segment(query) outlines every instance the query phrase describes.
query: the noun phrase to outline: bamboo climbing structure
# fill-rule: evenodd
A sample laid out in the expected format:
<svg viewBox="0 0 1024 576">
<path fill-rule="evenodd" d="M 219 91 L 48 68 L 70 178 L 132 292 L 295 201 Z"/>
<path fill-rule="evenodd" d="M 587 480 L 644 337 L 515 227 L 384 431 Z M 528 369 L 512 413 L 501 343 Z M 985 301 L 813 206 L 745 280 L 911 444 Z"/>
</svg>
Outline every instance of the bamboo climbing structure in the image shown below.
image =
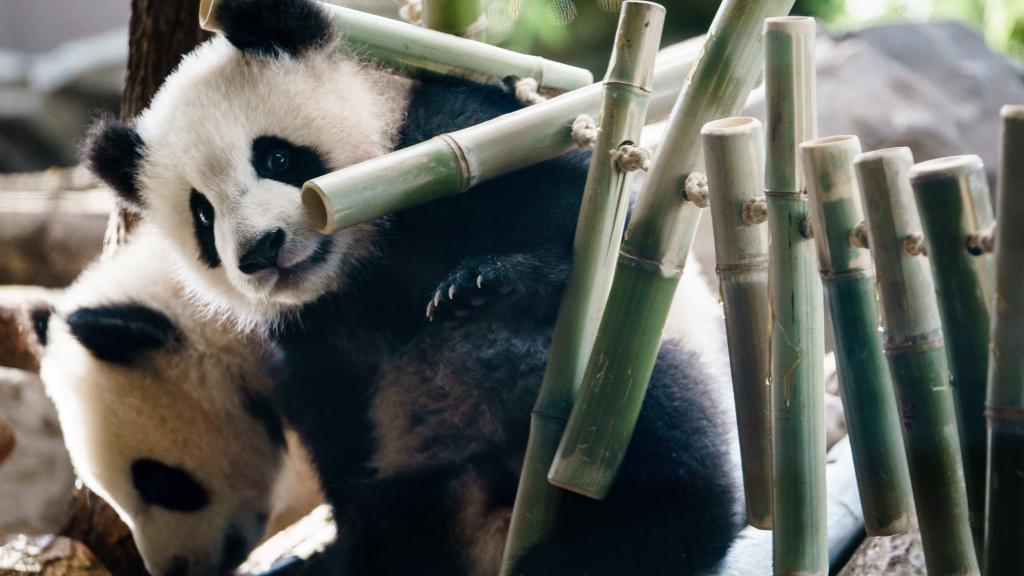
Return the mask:
<svg viewBox="0 0 1024 576">
<path fill-rule="evenodd" d="M 814 245 L 810 237 L 807 196 L 798 156 L 799 143 L 816 137 L 816 116 L 814 50 L 815 23 L 812 17 L 769 18 L 765 23 L 765 80 L 767 131 L 765 190 L 768 211 L 769 247 L 769 298 L 771 309 L 771 369 L 773 436 L 773 566 L 775 575 L 823 575 L 828 573 L 826 525 L 824 391 L 824 335 L 822 289 L 814 267 Z"/>
<path fill-rule="evenodd" d="M 986 416 L 988 423 L 987 466 L 988 470 L 984 564 L 985 576 L 1005 576 L 1024 574 L 1024 548 L 1020 540 L 1020 522 L 1024 515 L 1024 297 L 1024 226 L 1024 204 L 1022 194 L 1024 187 L 1024 105 L 1003 107 L 998 194 L 998 221 L 995 242 L 995 276 Z"/>
<path fill-rule="evenodd" d="M 629 197 L 635 171 L 628 171 L 615 161 L 619 152 L 639 141 L 646 117 L 648 100 L 653 89 L 653 69 L 664 20 L 664 8 L 654 3 L 629 0 L 623 3 L 610 64 L 604 81 L 602 107 L 575 235 L 573 267 L 554 328 L 545 374 L 531 418 L 530 434 L 503 561 L 503 572 L 507 575 L 520 553 L 550 536 L 557 518 L 562 491 L 547 482 L 547 472 L 552 463 L 586 365 L 608 293 L 628 208 Z"/>
<path fill-rule="evenodd" d="M 734 117 L 709 122 L 701 129 L 715 245 L 716 267 L 724 311 L 740 447 L 747 520 L 750 525 L 764 529 L 771 529 L 772 475 L 771 389 L 769 383 L 770 312 L 768 298 L 768 241 L 766 228 L 757 214 L 764 209 L 764 167 L 763 134 L 760 122 L 753 118 Z"/>
<path fill-rule="evenodd" d="M 928 250 L 928 261 L 932 270 L 956 404 L 967 492 L 970 523 L 978 556 L 982 552 L 986 474 L 985 458 L 986 428 L 984 417 L 989 350 L 990 318 L 988 307 L 993 295 L 992 258 L 981 246 L 971 247 L 971 238 L 989 233 L 994 223 L 986 171 L 981 158 L 974 155 L 963 155 L 921 162 L 912 167 L 910 176 Z"/>
<path fill-rule="evenodd" d="M 884 345 L 896 394 L 916 511 L 919 522 L 928 575 L 934 576 L 979 574 L 968 518 L 968 509 L 953 394 L 932 278 L 924 257 L 920 221 L 914 204 L 909 174 L 913 160 L 909 148 L 892 148 L 860 154 L 855 160 L 858 182 L 865 210 L 869 243 L 874 257 L 884 329 Z"/>
<path fill-rule="evenodd" d="M 851 442 L 866 531 L 871 537 L 907 532 L 912 526 L 913 504 L 906 458 L 903 448 L 894 389 L 878 335 L 878 311 L 875 292 L 875 273 L 863 226 L 863 212 L 852 161 L 862 151 L 857 136 L 833 136 L 809 141 L 801 144 L 801 157 L 810 201 L 814 235 L 827 308 L 831 318 L 841 395 Z"/>
</svg>

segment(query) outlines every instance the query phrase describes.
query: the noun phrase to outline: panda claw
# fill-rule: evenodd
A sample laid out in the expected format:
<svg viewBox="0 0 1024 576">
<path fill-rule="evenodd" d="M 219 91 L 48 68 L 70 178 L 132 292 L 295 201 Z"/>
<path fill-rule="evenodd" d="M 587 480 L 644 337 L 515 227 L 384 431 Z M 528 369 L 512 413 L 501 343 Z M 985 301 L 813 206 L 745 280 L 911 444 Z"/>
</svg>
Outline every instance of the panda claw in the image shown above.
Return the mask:
<svg viewBox="0 0 1024 576">
<path fill-rule="evenodd" d="M 449 300 L 454 300 L 455 298 L 456 290 L 456 286 L 453 284 L 449 287 L 448 292 L 448 296 Z"/>
<path fill-rule="evenodd" d="M 436 292 L 432 302 L 435 308 L 439 306 L 441 302 L 442 298 L 442 294 L 440 290 Z"/>
<path fill-rule="evenodd" d="M 483 289 L 484 276 L 481 274 L 477 276 L 476 281 L 476 285 L 478 289 Z"/>
<path fill-rule="evenodd" d="M 431 321 L 433 320 L 434 304 L 432 300 L 431 302 L 429 302 L 426 308 L 426 317 Z"/>
</svg>

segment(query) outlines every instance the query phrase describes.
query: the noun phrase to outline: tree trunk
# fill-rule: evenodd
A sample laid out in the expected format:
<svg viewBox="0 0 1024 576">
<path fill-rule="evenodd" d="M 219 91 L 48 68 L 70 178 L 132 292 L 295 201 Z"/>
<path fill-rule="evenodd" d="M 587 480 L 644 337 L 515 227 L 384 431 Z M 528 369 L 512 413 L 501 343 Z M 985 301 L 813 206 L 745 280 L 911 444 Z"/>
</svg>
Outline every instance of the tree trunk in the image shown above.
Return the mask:
<svg viewBox="0 0 1024 576">
<path fill-rule="evenodd" d="M 200 29 L 198 23 L 199 0 L 183 0 L 179 2 L 169 2 L 165 0 L 132 0 L 131 5 L 128 70 L 126 84 L 121 103 L 121 117 L 126 120 L 133 118 L 147 106 L 167 75 L 176 67 L 182 56 L 208 37 L 209 33 Z M 134 222 L 134 215 L 120 208 L 111 215 L 104 242 L 104 254 L 108 255 L 119 245 L 123 243 Z"/>
</svg>

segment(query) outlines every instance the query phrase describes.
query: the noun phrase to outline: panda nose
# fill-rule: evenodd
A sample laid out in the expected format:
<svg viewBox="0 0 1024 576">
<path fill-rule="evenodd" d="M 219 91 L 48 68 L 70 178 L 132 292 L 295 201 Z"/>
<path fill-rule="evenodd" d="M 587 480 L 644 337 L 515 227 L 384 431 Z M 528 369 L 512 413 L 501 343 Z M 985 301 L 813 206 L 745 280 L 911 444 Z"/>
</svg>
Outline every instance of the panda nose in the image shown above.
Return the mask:
<svg viewBox="0 0 1024 576">
<path fill-rule="evenodd" d="M 265 234 L 246 251 L 239 260 L 239 270 L 246 274 L 252 274 L 262 270 L 276 266 L 278 253 L 285 240 L 285 233 L 283 229 L 279 228 Z"/>
</svg>

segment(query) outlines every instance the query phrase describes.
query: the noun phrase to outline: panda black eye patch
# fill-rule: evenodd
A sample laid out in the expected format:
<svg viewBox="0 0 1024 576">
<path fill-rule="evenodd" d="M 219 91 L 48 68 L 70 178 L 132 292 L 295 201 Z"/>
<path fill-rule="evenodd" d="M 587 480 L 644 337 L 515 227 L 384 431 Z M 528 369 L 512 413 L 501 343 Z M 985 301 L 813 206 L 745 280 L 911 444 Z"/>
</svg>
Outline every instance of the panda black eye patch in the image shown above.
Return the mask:
<svg viewBox="0 0 1024 576">
<path fill-rule="evenodd" d="M 210 268 L 217 268 L 221 263 L 216 246 L 214 232 L 214 209 L 212 205 L 204 195 L 192 188 L 189 202 L 194 228 L 195 237 L 199 248 L 200 260 Z"/>
<path fill-rule="evenodd" d="M 209 495 L 205 488 L 187 471 L 149 458 L 143 458 L 134 461 L 131 466 L 131 471 L 134 487 L 144 502 L 176 512 L 196 512 L 206 507 L 209 501 Z"/>
<path fill-rule="evenodd" d="M 310 147 L 296 145 L 280 137 L 265 135 L 253 139 L 252 148 L 251 163 L 258 177 L 278 181 L 299 188 L 305 181 L 323 175 L 330 171 L 320 154 Z"/>
</svg>

